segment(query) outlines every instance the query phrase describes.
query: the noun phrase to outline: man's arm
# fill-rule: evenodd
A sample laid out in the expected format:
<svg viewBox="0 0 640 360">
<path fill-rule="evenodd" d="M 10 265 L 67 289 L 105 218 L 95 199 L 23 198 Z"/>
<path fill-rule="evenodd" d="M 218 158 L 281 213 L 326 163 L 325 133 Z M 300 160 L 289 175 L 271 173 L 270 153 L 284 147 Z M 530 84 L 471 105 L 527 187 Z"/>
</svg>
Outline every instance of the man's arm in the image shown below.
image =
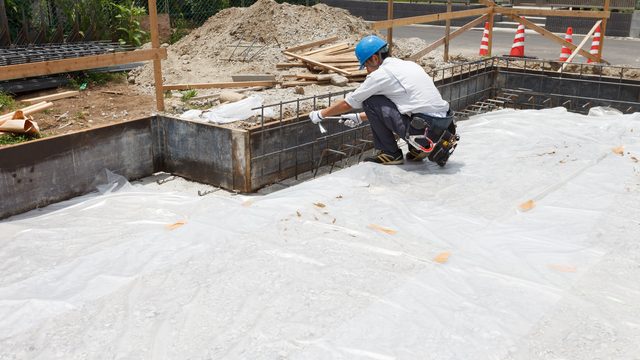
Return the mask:
<svg viewBox="0 0 640 360">
<path fill-rule="evenodd" d="M 343 98 L 329 107 L 319 111 L 322 118 L 326 118 L 326 117 L 339 115 L 350 111 L 353 109 Z M 366 113 L 362 112 L 358 114 L 362 120 L 367 120 Z"/>
</svg>

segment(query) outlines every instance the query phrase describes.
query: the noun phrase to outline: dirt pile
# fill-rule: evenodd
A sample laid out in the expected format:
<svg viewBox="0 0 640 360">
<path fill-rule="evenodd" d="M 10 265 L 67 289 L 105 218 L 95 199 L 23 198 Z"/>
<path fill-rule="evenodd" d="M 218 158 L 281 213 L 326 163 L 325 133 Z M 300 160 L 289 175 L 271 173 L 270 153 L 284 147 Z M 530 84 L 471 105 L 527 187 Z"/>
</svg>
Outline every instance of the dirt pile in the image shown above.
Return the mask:
<svg viewBox="0 0 640 360">
<path fill-rule="evenodd" d="M 196 82 L 229 81 L 231 75 L 245 73 L 276 73 L 275 63 L 286 61 L 280 50 L 296 45 L 337 35 L 340 40 L 354 43 L 365 35 L 373 33 L 369 25 L 362 19 L 350 15 L 348 11 L 321 4 L 309 7 L 284 3 L 279 4 L 272 0 L 260 0 L 248 8 L 230 8 L 222 11 L 212 17 L 203 25 L 175 44 L 168 47 L 169 58 L 163 62 L 163 76 L 165 83 L 189 83 Z M 132 74 L 136 84 L 149 89 L 153 82 L 152 66 L 149 64 Z"/>
</svg>

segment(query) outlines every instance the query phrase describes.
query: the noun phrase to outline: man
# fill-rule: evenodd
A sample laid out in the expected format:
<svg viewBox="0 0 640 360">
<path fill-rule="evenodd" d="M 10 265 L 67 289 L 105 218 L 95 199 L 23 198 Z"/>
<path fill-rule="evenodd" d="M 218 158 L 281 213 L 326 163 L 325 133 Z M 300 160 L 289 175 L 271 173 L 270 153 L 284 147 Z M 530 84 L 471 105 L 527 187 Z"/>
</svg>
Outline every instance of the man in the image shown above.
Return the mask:
<svg viewBox="0 0 640 360">
<path fill-rule="evenodd" d="M 324 118 L 345 113 L 355 109 L 363 109 L 365 112 L 345 114 L 341 116 L 346 126 L 355 127 L 368 120 L 372 130 L 374 146 L 380 152 L 364 160 L 387 165 L 401 164 L 404 162 L 402 150 L 398 147 L 395 135 L 409 141 L 408 161 L 421 161 L 430 154 L 443 132 L 447 128 L 455 134 L 455 128 L 448 103 L 443 100 L 433 81 L 418 64 L 389 56 L 387 42 L 374 35 L 363 38 L 356 46 L 355 53 L 362 68 L 366 68 L 368 74 L 365 80 L 356 90 L 326 109 L 310 112 L 309 117 L 314 124 L 320 123 Z M 434 128 L 440 126 L 438 138 L 431 140 L 430 128 Z M 446 158 L 453 151 L 446 148 Z M 446 159 L 437 163 L 443 166 Z"/>
</svg>

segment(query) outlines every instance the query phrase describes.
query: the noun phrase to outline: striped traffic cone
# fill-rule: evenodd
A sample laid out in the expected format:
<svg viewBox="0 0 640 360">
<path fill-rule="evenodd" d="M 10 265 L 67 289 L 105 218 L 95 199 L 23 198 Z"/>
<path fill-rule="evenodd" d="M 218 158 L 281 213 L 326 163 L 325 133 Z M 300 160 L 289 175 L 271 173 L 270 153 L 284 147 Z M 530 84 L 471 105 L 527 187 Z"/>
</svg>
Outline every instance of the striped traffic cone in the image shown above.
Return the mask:
<svg viewBox="0 0 640 360">
<path fill-rule="evenodd" d="M 566 62 L 572 52 L 568 47 L 564 46 L 562 46 L 559 62 Z M 572 27 L 568 27 L 565 36 L 565 41 L 572 43 L 572 37 L 573 31 Z"/>
<path fill-rule="evenodd" d="M 597 56 L 599 52 L 601 34 L 601 30 L 599 24 L 594 34 L 593 35 L 592 43 L 591 47 L 590 52 L 592 55 Z M 588 64 L 594 62 L 590 59 L 588 59 Z"/>
<path fill-rule="evenodd" d="M 516 33 L 512 47 L 510 53 L 510 57 L 524 57 L 524 44 L 525 32 L 525 28 L 523 24 L 519 24 Z"/>
<path fill-rule="evenodd" d="M 485 26 L 482 37 L 481 42 L 479 53 L 480 56 L 488 56 L 489 52 L 488 48 L 489 42 L 488 35 L 489 37 L 489 23 L 485 21 Z"/>
</svg>

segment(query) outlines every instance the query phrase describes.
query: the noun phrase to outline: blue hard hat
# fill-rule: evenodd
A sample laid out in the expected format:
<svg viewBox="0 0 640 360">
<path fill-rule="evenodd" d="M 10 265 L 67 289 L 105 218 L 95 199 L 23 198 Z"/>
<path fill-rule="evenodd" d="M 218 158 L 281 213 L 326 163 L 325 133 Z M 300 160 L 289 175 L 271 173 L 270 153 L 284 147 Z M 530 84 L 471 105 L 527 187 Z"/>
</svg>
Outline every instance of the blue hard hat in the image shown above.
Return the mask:
<svg viewBox="0 0 640 360">
<path fill-rule="evenodd" d="M 372 56 L 382 49 L 387 46 L 387 43 L 382 39 L 374 35 L 370 35 L 363 38 L 356 46 L 355 50 L 355 54 L 360 64 L 360 69 L 364 68 L 365 62 Z"/>
</svg>

